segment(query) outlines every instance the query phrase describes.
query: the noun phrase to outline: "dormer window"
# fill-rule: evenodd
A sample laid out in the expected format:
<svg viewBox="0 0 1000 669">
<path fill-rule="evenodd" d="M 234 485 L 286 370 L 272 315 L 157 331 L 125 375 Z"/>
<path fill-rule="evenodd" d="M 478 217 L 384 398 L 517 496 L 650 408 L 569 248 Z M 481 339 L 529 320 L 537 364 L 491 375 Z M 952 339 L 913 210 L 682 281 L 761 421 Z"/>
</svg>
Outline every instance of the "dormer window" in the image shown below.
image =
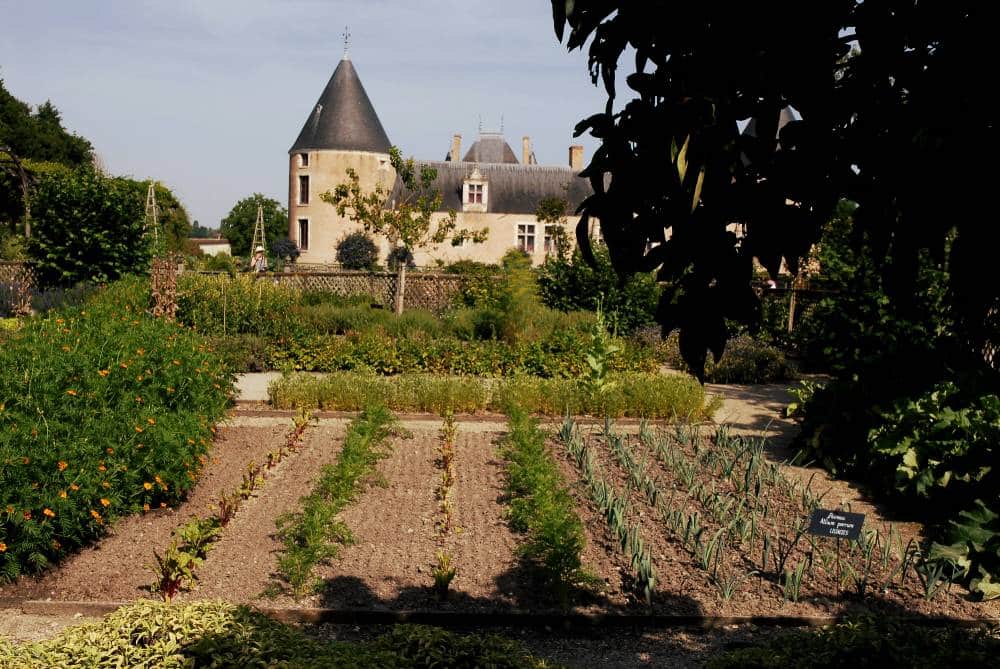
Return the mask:
<svg viewBox="0 0 1000 669">
<path fill-rule="evenodd" d="M 481 204 L 483 201 L 483 185 L 470 183 L 468 190 L 468 204 Z"/>
<path fill-rule="evenodd" d="M 478 212 L 483 213 L 488 210 L 488 180 L 483 177 L 478 168 L 475 168 L 470 176 L 465 179 L 463 186 L 463 195 L 462 199 L 463 207 L 463 212 Z"/>
</svg>

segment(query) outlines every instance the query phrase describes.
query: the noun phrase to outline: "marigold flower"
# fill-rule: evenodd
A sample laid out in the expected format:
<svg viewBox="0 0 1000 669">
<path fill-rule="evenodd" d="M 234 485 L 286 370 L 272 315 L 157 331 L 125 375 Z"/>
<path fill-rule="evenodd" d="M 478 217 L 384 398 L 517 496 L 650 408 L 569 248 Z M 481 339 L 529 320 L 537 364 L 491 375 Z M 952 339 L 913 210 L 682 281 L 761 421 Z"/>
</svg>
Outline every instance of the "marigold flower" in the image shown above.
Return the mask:
<svg viewBox="0 0 1000 669">
<path fill-rule="evenodd" d="M 143 510 L 144 512 L 148 512 L 150 509 L 150 507 L 148 503 L 147 503 L 143 505 Z"/>
<path fill-rule="evenodd" d="M 148 482 L 144 482 L 143 484 L 143 488 L 148 491 L 152 489 L 153 485 L 152 483 Z"/>
<path fill-rule="evenodd" d="M 175 359 L 171 362 L 176 366 L 178 366 L 182 363 L 180 361 Z"/>
<path fill-rule="evenodd" d="M 101 498 L 99 502 L 103 505 L 101 506 L 107 507 L 109 506 L 111 502 L 106 498 Z"/>
<path fill-rule="evenodd" d="M 195 441 L 193 439 L 189 438 L 188 437 L 187 442 L 190 445 L 194 445 L 195 443 Z"/>
<path fill-rule="evenodd" d="M 107 469 L 105 465 L 101 464 L 98 468 L 99 471 L 103 472 L 107 471 Z"/>
<path fill-rule="evenodd" d="M 70 389 L 66 391 L 66 395 L 67 394 L 71 396 L 75 396 L 78 394 L 76 390 L 72 389 Z"/>
<path fill-rule="evenodd" d="M 143 348 L 137 349 L 136 353 L 140 356 L 144 355 L 145 351 Z"/>
<path fill-rule="evenodd" d="M 176 390 L 172 387 L 167 387 L 167 390 L 168 394 L 174 393 L 175 391 Z"/>
<path fill-rule="evenodd" d="M 64 461 L 58 461 L 57 466 L 59 471 L 63 471 L 68 467 L 68 463 Z"/>
<path fill-rule="evenodd" d="M 77 491 L 79 490 L 79 486 L 75 483 L 70 485 L 70 489 L 73 491 Z"/>
<path fill-rule="evenodd" d="M 22 463 L 25 465 L 29 464 L 30 462 L 30 458 L 26 457 L 23 457 L 22 459 Z"/>
<path fill-rule="evenodd" d="M 44 515 L 50 518 L 55 517 L 56 514 L 52 510 L 48 508 L 44 508 L 43 511 L 43 515 Z"/>
<path fill-rule="evenodd" d="M 101 377 L 105 377 L 109 375 L 110 371 L 106 369 L 103 369 L 98 371 L 98 373 Z"/>
<path fill-rule="evenodd" d="M 60 498 L 65 499 L 67 498 L 67 494 L 65 490 L 61 491 L 60 490 L 59 496 Z"/>
<path fill-rule="evenodd" d="M 154 476 L 154 478 L 155 482 L 161 485 L 164 483 L 159 475 Z"/>
<path fill-rule="evenodd" d="M 148 418 L 147 421 L 148 424 L 151 425 L 151 426 L 156 424 L 156 420 L 153 418 Z"/>
<path fill-rule="evenodd" d="M 143 401 L 142 397 L 140 396 L 136 396 L 135 401 L 138 403 L 142 403 Z"/>
<path fill-rule="evenodd" d="M 140 426 L 135 426 L 135 428 L 134 428 L 137 433 L 141 433 L 145 430 Z"/>
<path fill-rule="evenodd" d="M 6 513 L 8 514 L 12 514 L 16 511 L 12 505 L 8 505 L 6 508 Z"/>
<path fill-rule="evenodd" d="M 23 518 L 26 520 L 31 520 L 32 516 L 32 511 L 28 510 L 23 513 Z"/>
<path fill-rule="evenodd" d="M 90 511 L 91 516 L 99 523 L 97 524 L 103 524 L 103 519 L 101 515 L 96 511 L 92 509 Z"/>
<path fill-rule="evenodd" d="M 128 367 L 128 364 L 124 363 L 120 363 L 120 368 L 125 369 L 129 368 Z"/>
<path fill-rule="evenodd" d="M 7 550 L 7 546 L 5 543 L 1 542 L 0 543 L 0 553 L 2 553 L 6 551 Z"/>
<path fill-rule="evenodd" d="M 63 345 L 61 348 L 63 352 L 68 352 L 70 351 L 70 347 L 66 345 Z"/>
<path fill-rule="evenodd" d="M 102 487 L 107 488 L 105 489 L 110 488 L 110 483 L 106 481 L 105 481 L 103 482 L 102 483 Z"/>
<path fill-rule="evenodd" d="M 114 453 L 114 449 L 110 447 L 106 449 L 106 451 L 108 454 L 112 454 Z"/>
<path fill-rule="evenodd" d="M 136 380 L 137 382 L 141 382 L 143 380 L 143 376 L 140 374 L 141 375 L 137 375 Z"/>
</svg>

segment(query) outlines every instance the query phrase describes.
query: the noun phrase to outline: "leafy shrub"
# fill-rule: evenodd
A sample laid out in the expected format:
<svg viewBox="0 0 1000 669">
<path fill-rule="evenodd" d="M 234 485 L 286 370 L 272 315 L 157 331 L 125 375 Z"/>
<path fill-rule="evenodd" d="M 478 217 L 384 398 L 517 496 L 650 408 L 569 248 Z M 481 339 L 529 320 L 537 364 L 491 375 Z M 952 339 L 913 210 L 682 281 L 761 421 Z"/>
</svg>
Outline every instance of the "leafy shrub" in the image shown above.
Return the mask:
<svg viewBox="0 0 1000 669">
<path fill-rule="evenodd" d="M 497 279 L 501 274 L 501 269 L 498 265 L 486 264 L 469 260 L 463 260 L 452 263 L 445 267 L 445 272 L 462 276 L 464 280 L 462 283 L 456 298 L 457 305 L 463 307 L 483 307 L 496 306 L 498 294 L 502 287 Z"/>
<path fill-rule="evenodd" d="M 378 259 L 378 249 L 373 239 L 363 231 L 358 231 L 347 235 L 338 242 L 336 249 L 336 259 L 346 270 L 372 270 L 376 268 Z"/>
<path fill-rule="evenodd" d="M 277 408 L 320 408 L 330 410 L 356 411 L 371 403 L 384 404 L 392 410 L 437 413 L 449 410 L 466 413 L 485 411 L 502 412 L 513 403 L 532 413 L 551 416 L 561 416 L 566 414 L 620 417 L 625 416 L 687 420 L 708 420 L 717 408 L 717 402 L 707 403 L 703 388 L 691 377 L 628 373 L 611 376 L 612 386 L 599 396 L 592 395 L 576 380 L 517 376 L 507 379 L 485 379 L 470 377 L 444 377 L 420 374 L 406 374 L 393 377 L 383 377 L 361 373 L 339 372 L 319 377 L 308 374 L 293 374 L 274 381 L 269 388 L 270 401 Z"/>
<path fill-rule="evenodd" d="M 974 596 L 988 600 L 1000 597 L 1000 513 L 990 509 L 982 500 L 976 500 L 972 508 L 959 512 L 957 520 L 949 521 L 949 526 L 943 533 L 944 544 L 932 543 L 929 558 L 932 562 L 942 560 L 951 564 L 953 573 L 968 585 Z"/>
<path fill-rule="evenodd" d="M 780 668 L 796 666 L 821 667 L 913 667 L 932 668 L 950 666 L 986 669 L 995 665 L 1000 642 L 981 631 L 952 627 L 930 628 L 909 624 L 884 617 L 859 619 L 824 628 L 789 632 L 763 638 L 749 647 L 725 652 L 709 660 L 706 665 L 709 669 L 725 669 L 732 668 L 751 669 Z"/>
<path fill-rule="evenodd" d="M 518 643 L 490 635 L 460 635 L 435 628 L 410 625 L 398 626 L 371 642 L 358 643 L 320 642 L 290 625 L 280 623 L 248 607 L 217 601 L 206 601 L 172 605 L 142 600 L 117 609 L 102 621 L 67 628 L 50 640 L 14 645 L 0 639 L 0 665 L 16 667 L 57 667 L 61 669 L 82 669 L 101 666 L 156 667 L 351 667 L 375 669 L 492 667 L 498 669 L 526 669 L 553 666 L 532 658 Z"/>
<path fill-rule="evenodd" d="M 271 242 L 270 249 L 273 255 L 285 261 L 295 261 L 300 255 L 300 251 L 296 242 L 286 237 L 278 237 Z"/>
<path fill-rule="evenodd" d="M 71 286 L 80 282 L 107 283 L 128 274 L 148 272 L 151 248 L 143 233 L 144 215 L 142 194 L 137 191 L 137 183 L 126 179 L 108 179 L 85 167 L 67 174 L 51 174 L 36 186 L 32 199 L 32 234 L 27 247 L 32 260 L 36 278 L 42 286 Z"/>
<path fill-rule="evenodd" d="M 585 546 L 585 537 L 582 522 L 576 512 L 575 503 L 555 462 L 545 446 L 546 436 L 524 410 L 513 404 L 508 410 L 509 432 L 501 449 L 501 455 L 507 463 L 506 470 L 507 480 L 505 492 L 509 507 L 508 516 L 512 529 L 528 534 L 526 540 L 518 546 L 518 553 L 538 569 L 563 604 L 567 601 L 571 589 L 590 579 L 582 569 L 581 554 Z"/>
<path fill-rule="evenodd" d="M 196 259 L 195 268 L 201 271 L 212 272 L 222 272 L 231 277 L 236 275 L 240 269 L 235 258 L 229 254 L 223 253 L 215 254 L 203 254 Z"/>
<path fill-rule="evenodd" d="M 748 384 L 771 383 L 786 380 L 791 377 L 792 373 L 782 352 L 773 346 L 747 335 L 740 335 L 727 342 L 725 352 L 717 363 L 709 357 L 705 369 L 705 380 L 712 383 L 725 383 Z M 674 332 L 658 346 L 658 357 L 673 368 L 685 371 L 690 371 L 684 362 L 679 350 L 677 333 Z"/>
<path fill-rule="evenodd" d="M 271 336 L 285 336 L 293 326 L 293 321 L 285 316 L 291 312 L 298 300 L 298 293 L 294 289 L 245 275 L 229 277 L 183 274 L 178 278 L 177 295 L 177 318 L 184 323 L 207 335 L 248 334 Z"/>
<path fill-rule="evenodd" d="M 391 271 L 397 271 L 401 263 L 405 263 L 407 268 L 415 268 L 414 256 L 409 249 L 400 246 L 395 248 L 390 251 L 386 259 L 387 268 Z"/>
<path fill-rule="evenodd" d="M 539 295 L 546 306 L 563 311 L 596 311 L 599 307 L 606 312 L 609 324 L 612 328 L 621 332 L 630 332 L 645 325 L 653 324 L 660 293 L 660 289 L 652 275 L 639 273 L 622 282 L 612 266 L 607 249 L 603 244 L 594 244 L 596 267 L 592 267 L 585 262 L 577 250 L 570 259 L 560 255 L 550 255 L 538 270 Z"/>
<path fill-rule="evenodd" d="M 0 578 L 13 579 L 21 573 L 38 571 L 95 538 L 118 517 L 179 501 L 193 485 L 209 447 L 215 422 L 223 417 L 232 383 L 217 357 L 195 333 L 143 313 L 150 294 L 140 289 L 140 282 L 125 282 L 98 293 L 84 309 L 72 308 L 25 320 L 21 329 L 8 335 L 0 355 L 0 482 L 0 544 Z"/>
</svg>

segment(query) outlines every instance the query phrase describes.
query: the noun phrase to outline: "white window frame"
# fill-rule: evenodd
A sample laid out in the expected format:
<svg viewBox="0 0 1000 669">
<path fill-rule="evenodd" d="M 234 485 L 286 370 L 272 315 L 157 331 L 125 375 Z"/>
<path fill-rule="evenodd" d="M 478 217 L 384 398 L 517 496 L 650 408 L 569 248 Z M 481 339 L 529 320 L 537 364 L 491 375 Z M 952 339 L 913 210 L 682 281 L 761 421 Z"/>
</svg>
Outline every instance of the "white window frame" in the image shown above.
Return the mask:
<svg viewBox="0 0 1000 669">
<path fill-rule="evenodd" d="M 530 255 L 534 254 L 536 247 L 536 237 L 537 227 L 535 223 L 518 223 L 516 229 L 515 245 L 517 249 L 525 252 Z M 530 239 L 530 248 L 528 248 L 529 244 Z"/>
</svg>

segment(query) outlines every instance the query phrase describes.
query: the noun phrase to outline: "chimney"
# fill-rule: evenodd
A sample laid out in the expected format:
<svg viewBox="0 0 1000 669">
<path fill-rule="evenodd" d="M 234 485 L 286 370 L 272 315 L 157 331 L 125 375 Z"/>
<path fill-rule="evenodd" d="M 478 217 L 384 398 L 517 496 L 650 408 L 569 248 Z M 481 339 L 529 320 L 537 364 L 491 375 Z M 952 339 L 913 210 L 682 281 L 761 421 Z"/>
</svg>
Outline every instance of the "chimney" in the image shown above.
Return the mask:
<svg viewBox="0 0 1000 669">
<path fill-rule="evenodd" d="M 461 160 L 461 135 L 456 133 L 453 137 L 450 155 L 450 160 L 453 162 L 457 162 Z"/>
<path fill-rule="evenodd" d="M 571 145 L 569 148 L 569 166 L 573 171 L 578 172 L 583 170 L 584 166 L 583 145 Z"/>
<path fill-rule="evenodd" d="M 526 165 L 531 164 L 531 140 L 529 136 L 524 136 L 522 139 L 522 164 Z"/>
</svg>

